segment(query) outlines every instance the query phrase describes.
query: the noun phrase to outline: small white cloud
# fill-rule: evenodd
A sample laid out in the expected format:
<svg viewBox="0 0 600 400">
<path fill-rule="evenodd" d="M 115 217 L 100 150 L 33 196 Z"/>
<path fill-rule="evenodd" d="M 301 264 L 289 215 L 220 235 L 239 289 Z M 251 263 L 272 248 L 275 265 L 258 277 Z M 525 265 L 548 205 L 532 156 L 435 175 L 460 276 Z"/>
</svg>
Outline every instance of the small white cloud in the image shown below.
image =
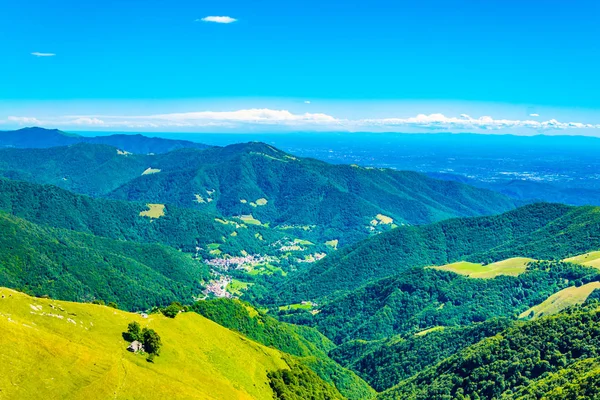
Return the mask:
<svg viewBox="0 0 600 400">
<path fill-rule="evenodd" d="M 203 18 L 195 21 L 200 22 L 198 21 L 206 22 L 210 22 L 224 24 L 229 24 L 237 21 L 237 19 L 227 16 L 208 16 Z"/>
<path fill-rule="evenodd" d="M 539 117 L 540 115 L 536 113 L 532 113 L 528 115 L 531 117 Z"/>
<path fill-rule="evenodd" d="M 17 123 L 21 125 L 42 125 L 41 121 L 36 118 L 32 117 L 22 117 L 10 116 L 6 119 L 10 122 L 14 122 Z"/>
<path fill-rule="evenodd" d="M 305 100 L 307 101 L 304 101 L 305 104 L 311 104 L 311 101 Z"/>
<path fill-rule="evenodd" d="M 81 117 L 71 121 L 69 122 L 76 125 L 104 125 L 104 121 L 97 118 L 83 117 Z"/>
<path fill-rule="evenodd" d="M 36 52 L 32 52 L 31 55 L 38 57 L 52 57 L 57 55 L 54 53 L 48 53 Z"/>
</svg>

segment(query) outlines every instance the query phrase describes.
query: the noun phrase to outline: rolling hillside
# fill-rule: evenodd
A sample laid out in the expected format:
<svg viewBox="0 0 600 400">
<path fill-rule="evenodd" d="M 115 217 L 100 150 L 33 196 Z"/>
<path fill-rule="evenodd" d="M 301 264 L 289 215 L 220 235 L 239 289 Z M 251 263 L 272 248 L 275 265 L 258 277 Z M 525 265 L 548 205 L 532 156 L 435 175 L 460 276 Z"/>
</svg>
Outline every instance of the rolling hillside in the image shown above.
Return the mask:
<svg viewBox="0 0 600 400">
<path fill-rule="evenodd" d="M 289 356 L 251 341 L 195 313 L 186 313 L 171 319 L 158 314 L 151 314 L 148 318 L 97 305 L 72 303 L 31 297 L 8 289 L 0 288 L 0 349 L 0 397 L 25 399 L 52 398 L 87 399 L 129 399 L 133 398 L 154 399 L 274 399 L 273 385 L 281 391 L 287 390 L 284 381 L 275 378 L 283 373 L 302 385 L 305 394 L 321 398 L 341 398 L 332 387 L 321 381 L 309 371 L 300 368 L 301 374 L 296 374 L 300 366 Z M 121 335 L 132 320 L 153 329 L 160 335 L 163 345 L 159 356 L 150 364 L 143 355 L 126 351 L 128 344 Z M 310 379 L 298 382 L 302 376 Z M 331 397 L 324 397 L 324 393 L 330 393 Z"/>
<path fill-rule="evenodd" d="M 203 150 L 184 149 L 164 154 L 150 155 L 123 154 L 113 147 L 80 143 L 74 146 L 45 149 L 0 149 L 0 176 L 51 184 L 80 193 L 98 197 L 172 205 L 203 210 L 227 216 L 245 216 L 253 220 L 322 242 L 338 240 L 340 246 L 404 224 L 423 224 L 451 217 L 498 213 L 514 208 L 514 203 L 502 195 L 454 182 L 438 181 L 417 173 L 328 164 L 317 160 L 297 158 L 262 143 L 250 143 Z"/>
<path fill-rule="evenodd" d="M 500 261 L 513 257 L 528 257 L 538 259 L 561 259 L 567 256 L 600 248 L 600 218 L 596 208 L 590 207 L 573 208 L 569 206 L 542 203 L 526 206 L 497 216 L 455 219 L 424 226 L 398 228 L 394 230 L 346 247 L 326 258 L 272 290 L 271 294 L 257 299 L 265 303 L 289 304 L 307 300 L 319 301 L 336 297 L 376 279 L 396 274 L 415 266 L 443 265 L 459 261 L 488 262 Z"/>
<path fill-rule="evenodd" d="M 496 317 L 516 317 L 530 308 L 545 301 L 548 297 L 563 289 L 588 283 L 600 281 L 600 272 L 596 269 L 558 262 L 539 262 L 531 264 L 526 272 L 518 276 L 499 276 L 493 279 L 470 278 L 450 272 L 419 268 L 414 268 L 394 276 L 374 282 L 323 305 L 313 319 L 315 326 L 336 343 L 357 339 L 372 340 L 383 339 L 399 334 L 415 333 L 431 327 L 461 325 L 484 321 Z"/>
<path fill-rule="evenodd" d="M 272 347 L 298 357 L 325 381 L 335 386 L 342 395 L 351 400 L 365 400 L 373 397 L 375 393 L 365 382 L 349 370 L 345 369 L 328 357 L 327 353 L 335 347 L 333 343 L 314 328 L 283 323 L 243 302 L 227 299 L 216 299 L 207 301 L 202 301 L 192 304 L 191 309 L 223 326 L 238 332 L 266 346 Z"/>
<path fill-rule="evenodd" d="M 600 314 L 597 303 L 582 310 L 576 310 L 524 323 L 518 323 L 499 334 L 468 347 L 408 379 L 401 381 L 397 386 L 380 394 L 378 399 L 438 399 L 455 398 L 522 399 L 590 399 L 599 397 L 600 368 L 598 361 L 600 345 Z"/>
<path fill-rule="evenodd" d="M 4 147 L 23 148 L 45 148 L 71 145 L 79 143 L 102 144 L 112 146 L 126 152 L 141 154 L 156 153 L 164 153 L 182 148 L 191 148 L 202 149 L 210 147 L 200 143 L 188 141 L 167 139 L 155 137 L 149 137 L 138 134 L 115 134 L 111 135 L 90 137 L 69 133 L 54 129 L 53 130 L 36 127 L 32 127 L 11 131 L 0 131 L 0 148 Z"/>
<path fill-rule="evenodd" d="M 0 210 L 33 223 L 82 232 L 113 239 L 134 241 L 144 243 L 159 243 L 171 246 L 186 252 L 197 253 L 202 256 L 208 257 L 208 245 L 218 243 L 222 252 L 239 256 L 242 249 L 250 254 L 257 253 L 265 254 L 278 253 L 272 245 L 290 234 L 258 225 L 246 225 L 226 223 L 215 215 L 203 211 L 167 206 L 163 210 L 164 215 L 157 218 L 150 218 L 146 216 L 148 205 L 144 203 L 109 200 L 78 195 L 51 185 L 43 185 L 5 179 L 0 178 Z M 259 233 L 263 240 L 255 238 Z"/>
</svg>

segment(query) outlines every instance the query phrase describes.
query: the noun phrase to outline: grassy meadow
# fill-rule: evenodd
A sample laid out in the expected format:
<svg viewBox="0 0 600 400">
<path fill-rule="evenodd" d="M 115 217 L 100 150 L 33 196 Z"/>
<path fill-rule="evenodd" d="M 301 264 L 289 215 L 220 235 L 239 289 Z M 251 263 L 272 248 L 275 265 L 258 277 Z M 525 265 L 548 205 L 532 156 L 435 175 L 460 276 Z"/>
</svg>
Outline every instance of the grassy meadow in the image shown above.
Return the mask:
<svg viewBox="0 0 600 400">
<path fill-rule="evenodd" d="M 474 278 L 490 279 L 500 275 L 517 276 L 525 272 L 528 263 L 535 261 L 534 259 L 522 257 L 515 257 L 485 265 L 478 263 L 464 261 L 433 267 L 432 268 L 440 270 L 449 271 Z"/>
<path fill-rule="evenodd" d="M 573 286 L 562 290 L 550 296 L 544 301 L 520 314 L 519 318 L 526 318 L 535 319 L 544 316 L 555 314 L 571 306 L 583 304 L 590 295 L 595 289 L 600 289 L 600 282 L 592 282 L 578 287 Z"/>
<path fill-rule="evenodd" d="M 154 313 L 147 318 L 100 305 L 74 303 L 36 298 L 8 289 L 0 288 L 0 347 L 4 350 L 0 354 L 0 398 L 41 399 L 141 399 L 271 399 L 273 395 L 267 377 L 267 372 L 288 368 L 280 353 L 249 340 L 195 313 L 184 313 L 172 319 Z M 143 355 L 130 353 L 126 350 L 128 343 L 121 337 L 131 320 L 156 330 L 163 342 L 160 356 L 150 364 Z"/>
</svg>

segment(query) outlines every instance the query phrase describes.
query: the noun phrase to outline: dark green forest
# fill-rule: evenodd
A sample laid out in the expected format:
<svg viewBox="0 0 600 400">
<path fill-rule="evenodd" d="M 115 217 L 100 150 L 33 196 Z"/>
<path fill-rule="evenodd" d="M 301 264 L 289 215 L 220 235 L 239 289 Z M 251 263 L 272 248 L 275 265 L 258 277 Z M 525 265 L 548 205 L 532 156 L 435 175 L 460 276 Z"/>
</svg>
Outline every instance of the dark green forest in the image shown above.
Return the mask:
<svg viewBox="0 0 600 400">
<path fill-rule="evenodd" d="M 463 326 L 447 327 L 421 335 L 410 334 L 370 343 L 371 349 L 366 351 L 363 344 L 358 340 L 348 342 L 336 348 L 329 353 L 331 357 L 345 367 L 355 371 L 377 391 L 382 391 L 396 385 L 399 382 L 410 377 L 467 347 L 476 343 L 485 338 L 493 336 L 503 331 L 511 325 L 512 321 L 506 318 L 493 318 L 484 322 Z"/>
<path fill-rule="evenodd" d="M 140 212 L 147 210 L 146 203 L 109 200 L 78 195 L 51 185 L 43 185 L 0 178 L 0 210 L 38 224 L 92 234 L 113 239 L 133 241 L 144 243 L 161 243 L 189 253 L 196 253 L 198 247 L 206 250 L 206 245 L 219 242 L 222 252 L 238 256 L 243 249 L 249 253 L 266 254 L 277 253 L 269 244 L 291 236 L 289 232 L 285 232 L 254 225 L 248 225 L 243 229 L 236 229 L 235 224 L 224 224 L 216 221 L 217 215 L 198 210 L 188 209 L 167 205 L 164 216 L 157 219 L 140 217 Z M 257 232 L 263 237 L 263 241 L 255 240 Z M 235 240 L 230 239 L 232 232 L 236 232 Z M 208 257 L 205 251 L 204 256 Z"/>
<path fill-rule="evenodd" d="M 208 268 L 188 255 L 166 246 L 158 244 L 140 244 L 133 242 L 114 240 L 77 232 L 40 226 L 0 212 L 0 286 L 14 288 L 36 296 L 49 296 L 57 299 L 88 302 L 95 300 L 117 303 L 121 308 L 131 310 L 144 310 L 156 305 L 165 305 L 177 300 L 189 302 L 200 292 L 203 282 L 209 278 Z"/>
<path fill-rule="evenodd" d="M 587 309 L 577 309 L 525 323 L 519 323 L 503 332 L 464 349 L 434 366 L 430 367 L 379 396 L 383 399 L 460 399 L 541 398 L 547 394 L 552 398 L 596 398 L 600 393 L 599 387 L 595 384 L 598 379 L 598 365 L 596 360 L 600 350 L 600 313 L 597 303 Z"/>
</svg>

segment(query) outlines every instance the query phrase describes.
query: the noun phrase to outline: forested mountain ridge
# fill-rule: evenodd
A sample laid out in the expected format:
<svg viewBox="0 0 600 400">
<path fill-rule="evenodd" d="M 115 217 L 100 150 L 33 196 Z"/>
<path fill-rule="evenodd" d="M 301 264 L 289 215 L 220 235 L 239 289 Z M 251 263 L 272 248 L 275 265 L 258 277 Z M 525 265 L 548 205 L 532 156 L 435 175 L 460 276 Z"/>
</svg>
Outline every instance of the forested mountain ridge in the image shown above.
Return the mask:
<svg viewBox="0 0 600 400">
<path fill-rule="evenodd" d="M 155 153 L 164 153 L 182 148 L 192 148 L 201 149 L 209 147 L 203 144 L 189 141 L 168 139 L 157 137 L 149 137 L 138 134 L 115 134 L 104 136 L 94 136 L 96 137 L 85 136 L 69 133 L 54 129 L 47 129 L 36 127 L 31 127 L 12 131 L 0 131 L 0 148 L 4 147 L 25 148 L 44 148 L 64 146 L 79 143 L 102 144 L 113 146 L 125 152 L 142 154 Z"/>
<path fill-rule="evenodd" d="M 431 327 L 464 325 L 497 317 L 516 317 L 523 312 L 547 299 L 551 295 L 567 287 L 600 281 L 600 272 L 596 269 L 562 262 L 538 262 L 530 265 L 524 273 L 517 276 L 498 276 L 492 279 L 479 279 L 467 277 L 453 273 L 426 268 L 414 268 L 394 276 L 374 282 L 323 305 L 313 321 L 320 331 L 338 344 L 353 339 L 378 340 L 400 334 L 414 333 Z"/>
<path fill-rule="evenodd" d="M 442 265 L 459 260 L 496 261 L 515 256 L 542 259 L 558 259 L 600 248 L 600 218 L 596 207 L 574 207 L 557 204 L 540 203 L 522 207 L 496 216 L 453 219 L 423 226 L 401 227 L 344 248 L 315 264 L 305 271 L 293 277 L 258 301 L 285 304 L 306 300 L 320 301 L 325 298 L 330 299 L 351 290 L 356 289 L 370 281 L 399 273 L 412 267 L 421 266 Z"/>
<path fill-rule="evenodd" d="M 445 327 L 439 327 L 427 330 L 414 334 L 395 336 L 385 340 L 366 342 L 361 340 L 351 341 L 341 345 L 330 352 L 330 356 L 344 366 L 354 371 L 362 377 L 378 391 L 383 391 L 433 365 L 465 348 L 478 342 L 488 337 L 494 336 L 512 325 L 513 321 L 507 318 L 493 318 L 486 321 L 463 326 Z"/>
<path fill-rule="evenodd" d="M 515 207 L 514 201 L 493 192 L 453 182 L 439 181 L 418 173 L 328 164 L 320 161 L 294 157 L 263 143 L 249 143 L 202 150 L 186 149 L 154 155 L 124 154 L 114 147 L 81 143 L 70 146 L 45 149 L 0 149 L 0 176 L 40 183 L 48 183 L 83 194 L 99 197 L 176 205 L 185 208 L 193 208 L 229 216 L 249 215 L 260 222 L 287 229 L 325 241 L 343 245 L 403 224 L 422 224 L 452 217 L 491 214 L 506 211 Z"/>
<path fill-rule="evenodd" d="M 597 398 L 600 394 L 598 383 L 600 376 L 598 358 L 600 354 L 600 312 L 596 303 L 590 306 L 524 323 L 519 323 L 499 334 L 484 340 L 463 350 L 379 395 L 379 399 L 458 399 L 475 398 L 498 399 L 578 399 Z"/>
<path fill-rule="evenodd" d="M 146 244 L 110 239 L 72 231 L 37 225 L 0 211 L 0 285 L 10 287 L 38 296 L 46 295 L 56 299 L 87 302 L 97 300 L 116 303 L 122 308 L 132 310 L 142 310 L 176 301 L 192 301 L 201 291 L 203 282 L 209 278 L 209 268 L 191 257 L 170 247 L 157 244 Z"/>
<path fill-rule="evenodd" d="M 86 233 L 118 240 L 129 240 L 144 243 L 161 243 L 191 253 L 199 253 L 206 256 L 208 244 L 219 243 L 223 251 L 231 255 L 239 255 L 242 249 L 249 253 L 260 253 L 265 254 L 277 251 L 269 245 L 284 238 L 287 233 L 258 225 L 247 225 L 242 229 L 236 229 L 236 224 L 223 224 L 216 215 L 204 211 L 176 207 L 167 205 L 159 218 L 150 218 L 142 215 L 148 210 L 147 204 L 139 202 L 129 202 L 90 197 L 76 194 L 52 185 L 43 185 L 0 178 L 0 210 L 34 223 Z M 255 239 L 258 232 L 263 240 Z M 235 238 L 230 236 L 235 232 Z"/>
</svg>

